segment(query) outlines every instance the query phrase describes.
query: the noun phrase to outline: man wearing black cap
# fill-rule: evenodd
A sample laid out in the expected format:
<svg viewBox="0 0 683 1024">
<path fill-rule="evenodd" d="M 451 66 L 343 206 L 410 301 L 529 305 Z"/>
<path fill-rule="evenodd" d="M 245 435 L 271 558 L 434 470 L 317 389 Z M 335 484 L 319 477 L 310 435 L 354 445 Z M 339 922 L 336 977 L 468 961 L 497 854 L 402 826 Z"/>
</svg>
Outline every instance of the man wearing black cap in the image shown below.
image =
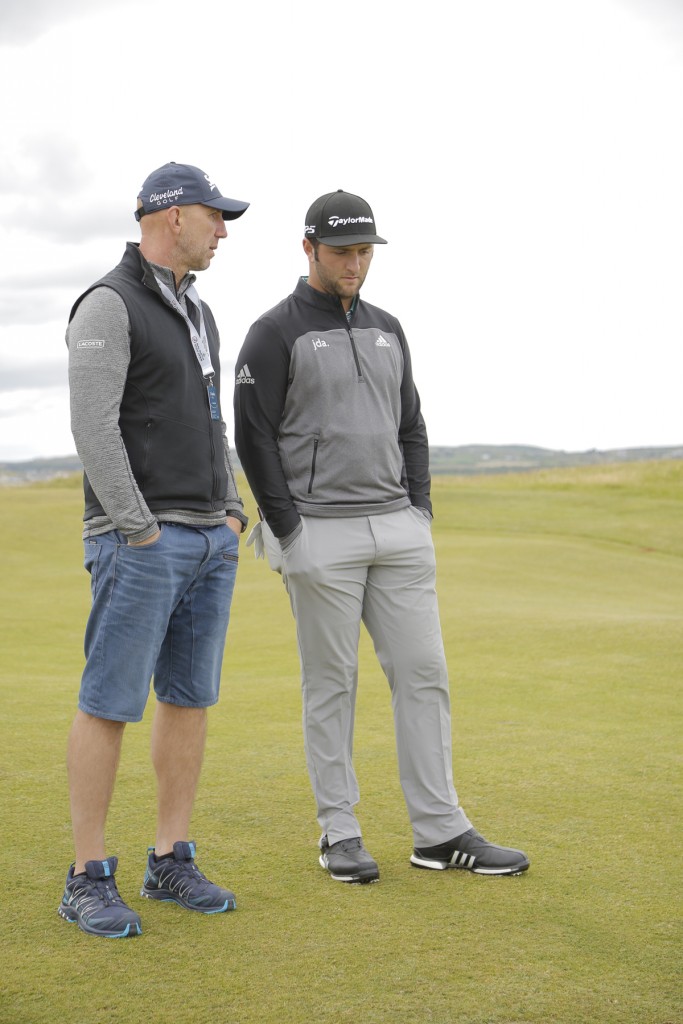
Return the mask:
<svg viewBox="0 0 683 1024">
<path fill-rule="evenodd" d="M 302 673 L 304 743 L 321 832 L 319 862 L 336 881 L 370 883 L 379 879 L 379 868 L 364 846 L 354 808 L 359 799 L 352 752 L 360 623 L 364 621 L 391 689 L 401 783 L 413 831 L 413 866 L 435 869 L 460 868 L 483 874 L 513 875 L 529 868 L 525 853 L 487 842 L 472 826 L 459 804 L 452 777 L 449 689 L 435 587 L 435 560 L 430 528 L 431 514 L 428 442 L 405 337 L 398 319 L 358 297 L 377 244 L 386 244 L 377 233 L 372 210 L 362 198 L 340 190 L 320 197 L 307 213 L 303 245 L 309 264 L 309 277 L 300 279 L 293 293 L 252 325 L 238 359 L 235 398 L 236 447 L 263 520 L 251 533 L 258 557 L 265 548 L 271 567 L 282 573 L 296 621 Z"/>
<path fill-rule="evenodd" d="M 92 577 L 92 606 L 85 637 L 86 663 L 80 687 L 79 708 L 69 738 L 68 771 L 76 859 L 69 869 L 59 914 L 89 934 L 115 938 L 141 934 L 141 919 L 120 897 L 115 879 L 118 858 L 105 856 L 105 823 L 113 789 L 125 723 L 141 719 L 153 677 L 157 702 L 152 733 L 152 757 L 157 779 L 158 814 L 155 846 L 149 849 L 141 895 L 209 914 L 234 909 L 235 894 L 209 881 L 195 865 L 195 847 L 188 834 L 206 736 L 206 708 L 217 702 L 224 645 L 237 566 L 239 536 L 247 523 L 236 487 L 220 400 L 219 336 L 211 311 L 197 296 L 192 270 L 206 270 L 226 232 L 225 221 L 239 218 L 250 204 L 223 197 L 210 177 L 193 165 L 169 163 L 151 173 L 141 188 L 135 213 L 143 234 L 139 245 L 129 243 L 120 264 L 80 296 L 72 310 L 67 335 L 73 435 L 85 472 L 85 564 Z"/>
</svg>

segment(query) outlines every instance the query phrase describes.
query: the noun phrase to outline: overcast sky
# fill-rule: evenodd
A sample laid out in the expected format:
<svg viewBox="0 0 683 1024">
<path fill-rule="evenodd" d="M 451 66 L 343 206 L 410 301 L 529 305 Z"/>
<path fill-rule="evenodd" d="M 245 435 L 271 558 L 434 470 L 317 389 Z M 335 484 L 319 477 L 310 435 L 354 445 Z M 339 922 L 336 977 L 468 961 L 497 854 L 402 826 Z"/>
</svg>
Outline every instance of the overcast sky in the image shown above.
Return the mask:
<svg viewBox="0 0 683 1024">
<path fill-rule="evenodd" d="M 139 239 L 134 200 L 148 171 L 170 160 L 194 163 L 209 173 L 224 195 L 252 202 L 198 282 L 199 294 L 212 306 L 222 335 L 223 406 L 232 436 L 230 377 L 244 335 L 254 318 L 290 292 L 306 266 L 300 242 L 307 208 L 317 195 L 340 188 L 363 195 L 374 209 L 378 230 L 391 244 L 378 247 L 363 295 L 398 316 L 407 334 L 432 445 L 522 443 L 571 450 L 681 444 L 683 229 L 683 1 L 671 0 L 447 0 L 408 4 L 390 0 L 350 0 L 344 6 L 275 0 L 240 5 L 211 0 L 189 7 L 174 0 L 2 0 L 0 7 L 0 138 L 0 461 L 71 453 L 64 330 L 74 298 L 119 260 L 126 240 Z"/>
</svg>

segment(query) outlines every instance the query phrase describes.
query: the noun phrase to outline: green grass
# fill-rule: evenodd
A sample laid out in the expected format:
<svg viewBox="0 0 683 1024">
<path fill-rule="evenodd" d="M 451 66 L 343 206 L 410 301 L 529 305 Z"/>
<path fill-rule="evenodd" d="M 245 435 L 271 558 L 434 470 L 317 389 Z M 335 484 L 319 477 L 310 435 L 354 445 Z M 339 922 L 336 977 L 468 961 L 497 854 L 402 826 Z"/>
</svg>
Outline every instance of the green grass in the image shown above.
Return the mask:
<svg viewBox="0 0 683 1024">
<path fill-rule="evenodd" d="M 109 826 L 109 850 L 120 857 L 119 887 L 144 918 L 142 938 L 115 942 L 88 938 L 55 914 L 72 849 L 63 756 L 82 664 L 82 635 L 89 602 L 87 575 L 81 569 L 80 492 L 73 481 L 0 491 L 0 533 L 3 549 L 0 782 L 2 807 L 3 968 L 0 972 L 0 1021 L 7 1024 L 101 1024 L 123 1020 L 300 1024 L 318 1021 L 410 1024 L 681 1024 L 680 921 L 676 877 L 680 870 L 680 684 L 683 661 L 683 462 L 654 462 L 479 479 L 437 477 L 434 486 L 441 614 L 452 676 L 455 778 L 462 803 L 484 835 L 528 850 L 532 870 L 514 879 L 486 879 L 459 872 L 421 872 L 409 867 L 410 831 L 397 778 L 388 690 L 364 636 L 355 749 L 364 836 L 383 873 L 379 886 L 351 887 L 333 883 L 316 864 L 317 825 L 303 759 L 297 658 L 290 610 L 280 580 L 243 548 L 225 664 L 222 700 L 211 714 L 207 754 L 193 830 L 206 871 L 238 892 L 239 911 L 210 919 L 138 897 L 146 847 L 153 836 L 154 791 L 148 753 L 151 701 L 144 722 L 128 729 Z"/>
</svg>

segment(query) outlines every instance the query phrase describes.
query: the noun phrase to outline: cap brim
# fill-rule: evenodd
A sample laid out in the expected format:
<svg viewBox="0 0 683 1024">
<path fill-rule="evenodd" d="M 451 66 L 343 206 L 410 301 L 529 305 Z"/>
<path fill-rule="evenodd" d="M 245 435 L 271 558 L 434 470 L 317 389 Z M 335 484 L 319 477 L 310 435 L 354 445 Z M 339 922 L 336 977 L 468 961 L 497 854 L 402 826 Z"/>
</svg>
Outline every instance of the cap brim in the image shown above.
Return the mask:
<svg viewBox="0 0 683 1024">
<path fill-rule="evenodd" d="M 219 210 L 222 212 L 224 220 L 231 220 L 236 219 L 242 215 L 251 203 L 230 199 L 225 197 L 221 197 L 214 200 L 203 203 L 203 204 Z"/>
<path fill-rule="evenodd" d="M 332 236 L 322 237 L 316 235 L 317 241 L 332 247 L 343 246 L 366 243 L 367 244 L 388 244 L 386 240 L 377 235 L 357 235 Z"/>
</svg>

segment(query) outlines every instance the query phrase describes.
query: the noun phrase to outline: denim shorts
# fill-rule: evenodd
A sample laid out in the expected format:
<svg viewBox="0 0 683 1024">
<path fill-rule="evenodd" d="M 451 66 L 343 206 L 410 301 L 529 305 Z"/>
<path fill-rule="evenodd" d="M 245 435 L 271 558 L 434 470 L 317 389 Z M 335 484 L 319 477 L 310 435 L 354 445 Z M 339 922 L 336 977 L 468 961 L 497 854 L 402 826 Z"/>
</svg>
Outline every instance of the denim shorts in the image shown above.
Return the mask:
<svg viewBox="0 0 683 1024">
<path fill-rule="evenodd" d="M 119 530 L 85 539 L 85 566 L 91 575 L 92 605 L 85 636 L 86 662 L 79 695 L 79 709 L 95 717 L 128 722 L 141 720 L 153 677 L 156 700 L 186 707 L 209 707 L 218 701 L 222 661 L 238 562 L 238 538 L 227 525 L 197 529 L 163 522 L 159 539 L 149 546 L 129 546 Z"/>
</svg>

